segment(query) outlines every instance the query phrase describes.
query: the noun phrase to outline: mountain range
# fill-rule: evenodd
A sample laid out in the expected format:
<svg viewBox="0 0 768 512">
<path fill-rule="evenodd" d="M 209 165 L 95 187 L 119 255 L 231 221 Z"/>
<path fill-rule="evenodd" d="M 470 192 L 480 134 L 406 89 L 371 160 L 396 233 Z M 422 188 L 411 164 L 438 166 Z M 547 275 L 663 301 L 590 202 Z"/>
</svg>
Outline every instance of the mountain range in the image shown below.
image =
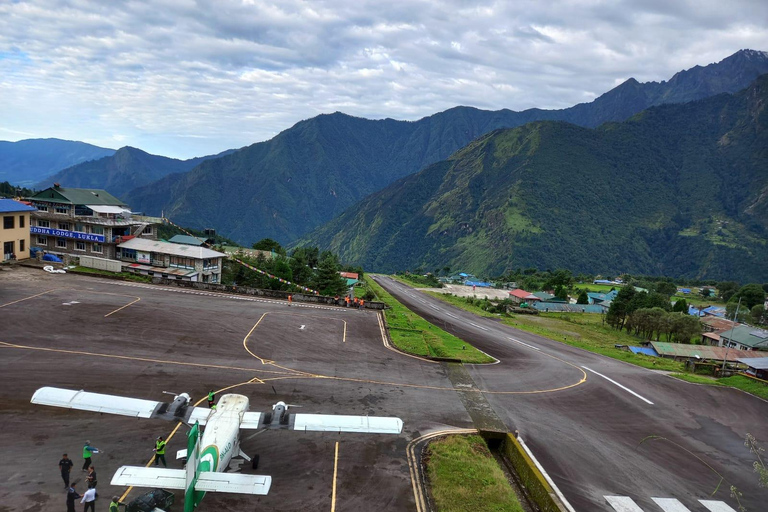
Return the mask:
<svg viewBox="0 0 768 512">
<path fill-rule="evenodd" d="M 641 84 L 633 78 L 589 103 L 561 110 L 487 111 L 466 107 L 457 107 L 413 122 L 359 119 L 339 113 L 319 116 L 299 123 L 270 140 L 252 145 L 220 158 L 204 162 L 187 173 L 170 175 L 158 181 L 134 190 L 125 196 L 133 208 L 155 214 L 162 210 L 176 222 L 199 228 L 215 226 L 219 231 L 242 243 L 248 244 L 265 237 L 288 243 L 337 216 L 357 201 L 393 182 L 446 158 L 475 139 L 495 129 L 517 127 L 536 120 L 561 120 L 585 127 L 594 127 L 608 121 L 623 120 L 653 105 L 690 101 L 725 92 L 732 93 L 742 89 L 762 73 L 768 73 L 768 53 L 742 50 L 718 63 L 679 72 L 667 82 Z"/>
<path fill-rule="evenodd" d="M 768 75 L 763 75 L 746 89 L 733 95 L 722 94 L 703 100 L 648 109 L 621 123 L 607 123 L 594 130 L 563 122 L 536 122 L 512 129 L 497 130 L 478 139 L 451 156 L 372 195 L 295 244 L 315 244 L 339 253 L 343 261 L 384 272 L 410 268 L 441 268 L 445 265 L 482 275 L 497 275 L 516 268 L 565 269 L 586 273 L 617 272 L 768 282 Z"/>
<path fill-rule="evenodd" d="M 0 182 L 9 181 L 15 185 L 29 187 L 65 168 L 87 161 L 100 158 L 114 154 L 116 150 L 104 148 L 81 142 L 49 138 L 50 139 L 30 139 L 14 142 L 0 141 Z"/>
</svg>

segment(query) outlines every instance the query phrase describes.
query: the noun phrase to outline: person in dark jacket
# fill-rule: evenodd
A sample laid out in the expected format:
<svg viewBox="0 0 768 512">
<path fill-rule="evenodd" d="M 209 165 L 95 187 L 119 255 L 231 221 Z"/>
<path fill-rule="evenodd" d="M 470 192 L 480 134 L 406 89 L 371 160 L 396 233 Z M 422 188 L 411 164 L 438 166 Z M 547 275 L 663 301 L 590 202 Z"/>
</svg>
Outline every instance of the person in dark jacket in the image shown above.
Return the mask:
<svg viewBox="0 0 768 512">
<path fill-rule="evenodd" d="M 97 484 L 97 475 L 94 466 L 90 466 L 88 472 L 86 476 L 86 480 L 88 489 L 95 488 Z"/>
<path fill-rule="evenodd" d="M 67 512 L 76 512 L 75 505 L 75 500 L 82 497 L 75 489 L 75 483 L 72 483 L 70 487 L 68 488 L 66 501 L 67 507 Z"/>
<path fill-rule="evenodd" d="M 68 454 L 64 453 L 61 460 L 59 461 L 59 465 L 61 473 L 61 476 L 64 482 L 65 489 L 69 489 L 70 485 L 70 472 L 73 465 L 72 460 L 68 458 Z"/>
</svg>

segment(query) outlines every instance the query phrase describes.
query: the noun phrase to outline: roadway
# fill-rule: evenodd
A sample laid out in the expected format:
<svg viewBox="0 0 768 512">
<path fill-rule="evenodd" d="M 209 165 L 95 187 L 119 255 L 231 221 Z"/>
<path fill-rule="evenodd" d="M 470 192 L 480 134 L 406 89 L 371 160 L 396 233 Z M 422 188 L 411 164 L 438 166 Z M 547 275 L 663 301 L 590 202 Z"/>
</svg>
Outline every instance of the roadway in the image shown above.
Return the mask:
<svg viewBox="0 0 768 512">
<path fill-rule="evenodd" d="M 576 511 L 691 511 L 739 509 L 736 501 L 729 496 L 731 484 L 742 493 L 741 504 L 749 511 L 768 511 L 768 490 L 759 487 L 751 466 L 755 459 L 743 444 L 747 432 L 768 445 L 768 402 L 737 390 L 692 384 L 669 377 L 666 373 L 641 368 L 504 325 L 495 319 L 478 317 L 382 275 L 374 279 L 411 310 L 499 360 L 495 365 L 466 365 L 475 382 L 510 431 L 517 430 Z M 715 501 L 707 509 L 699 500 Z M 732 509 L 717 509 L 725 501 Z M 619 501 L 606 496 L 625 497 Z"/>
</svg>

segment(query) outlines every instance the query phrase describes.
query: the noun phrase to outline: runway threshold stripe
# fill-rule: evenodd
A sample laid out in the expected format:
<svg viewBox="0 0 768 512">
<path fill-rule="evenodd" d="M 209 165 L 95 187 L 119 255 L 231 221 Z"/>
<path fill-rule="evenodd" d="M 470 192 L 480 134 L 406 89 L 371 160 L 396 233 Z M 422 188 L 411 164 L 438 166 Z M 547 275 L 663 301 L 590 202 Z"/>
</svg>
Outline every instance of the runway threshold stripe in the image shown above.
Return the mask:
<svg viewBox="0 0 768 512">
<path fill-rule="evenodd" d="M 705 500 L 699 500 L 700 503 L 711 512 L 737 512 L 725 503 L 721 501 Z"/>
<path fill-rule="evenodd" d="M 670 498 L 659 498 L 653 497 L 652 500 L 665 512 L 689 512 L 691 511 L 680 502 L 676 499 Z"/>
<path fill-rule="evenodd" d="M 509 341 L 512 341 L 525 346 L 532 349 L 539 351 L 540 351 L 540 348 L 536 347 L 518 340 L 513 338 L 508 338 Z"/>
<path fill-rule="evenodd" d="M 631 498 L 623 496 L 603 496 L 606 500 L 616 512 L 644 512 Z"/>
<path fill-rule="evenodd" d="M 581 367 L 605 379 L 620 388 L 624 390 L 642 400 L 650 405 L 654 405 L 654 403 L 642 396 L 635 392 L 612 379 L 608 377 L 585 366 Z"/>
</svg>

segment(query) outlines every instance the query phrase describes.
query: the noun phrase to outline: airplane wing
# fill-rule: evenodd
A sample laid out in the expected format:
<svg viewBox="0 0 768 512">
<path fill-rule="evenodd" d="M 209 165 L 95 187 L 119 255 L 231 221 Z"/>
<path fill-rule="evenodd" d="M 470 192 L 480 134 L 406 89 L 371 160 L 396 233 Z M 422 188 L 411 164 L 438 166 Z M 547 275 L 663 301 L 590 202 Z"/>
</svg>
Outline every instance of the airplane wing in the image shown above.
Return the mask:
<svg viewBox="0 0 768 512">
<path fill-rule="evenodd" d="M 179 469 L 172 469 L 152 467 L 121 466 L 114 475 L 111 481 L 111 485 L 145 487 L 173 489 L 180 489 L 182 490 L 186 488 L 186 471 Z"/>
<path fill-rule="evenodd" d="M 70 390 L 50 387 L 44 387 L 37 390 L 31 399 L 31 403 L 74 409 L 129 416 L 140 418 L 150 418 L 161 403 L 154 401 Z"/>
<path fill-rule="evenodd" d="M 240 426 L 241 429 L 257 429 L 266 428 L 261 423 L 263 417 L 262 413 L 258 412 L 244 412 L 242 420 Z"/>
<path fill-rule="evenodd" d="M 337 432 L 354 432 L 363 433 L 398 434 L 402 432 L 403 423 L 401 419 L 396 417 L 379 417 L 309 414 L 290 414 L 290 420 L 293 430 Z"/>
<path fill-rule="evenodd" d="M 263 495 L 268 494 L 271 484 L 271 476 L 241 474 L 237 473 L 203 472 L 199 474 L 197 482 L 194 490 L 208 492 L 222 492 L 246 494 Z"/>
<path fill-rule="evenodd" d="M 184 421 L 192 424 L 197 421 L 204 426 L 211 411 L 209 408 L 188 406 L 181 407 L 177 410 L 173 409 L 174 404 L 155 401 L 73 390 L 51 387 L 44 387 L 37 390 L 31 399 L 31 403 L 65 408 L 82 410 L 140 418 L 162 419 L 176 421 Z M 181 405 L 186 405 L 182 398 Z"/>
</svg>

